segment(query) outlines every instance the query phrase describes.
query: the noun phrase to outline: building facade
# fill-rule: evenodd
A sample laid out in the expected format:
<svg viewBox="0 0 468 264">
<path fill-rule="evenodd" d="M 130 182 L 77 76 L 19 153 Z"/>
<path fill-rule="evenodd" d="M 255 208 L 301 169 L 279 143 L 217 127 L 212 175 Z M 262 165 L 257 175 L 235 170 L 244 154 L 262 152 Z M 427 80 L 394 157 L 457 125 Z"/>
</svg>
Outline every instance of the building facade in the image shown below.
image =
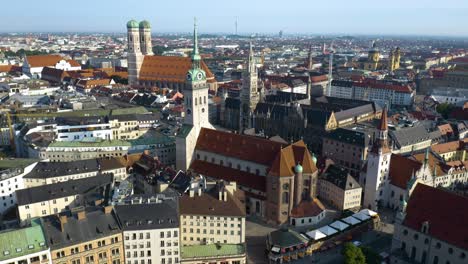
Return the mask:
<svg viewBox="0 0 468 264">
<path fill-rule="evenodd" d="M 463 223 L 468 220 L 467 210 L 468 200 L 466 197 L 459 196 L 450 192 L 422 184 L 417 184 L 409 188 L 407 194 L 402 202 L 397 218 L 392 242 L 391 263 L 401 264 L 414 263 L 466 263 L 468 256 L 468 246 L 464 240 L 468 235 L 467 231 Z"/>
<path fill-rule="evenodd" d="M 154 203 L 149 201 L 146 203 L 119 205 L 115 207 L 123 231 L 125 254 L 126 263 L 153 264 L 159 263 L 164 264 L 173 264 L 180 263 L 180 236 L 178 210 L 177 202 L 175 198 L 173 199 L 167 199 Z"/>
<path fill-rule="evenodd" d="M 115 215 L 114 208 L 110 207 L 95 208 L 85 211 L 84 209 L 74 212 L 66 212 L 59 215 L 50 216 L 41 218 L 41 223 L 51 251 L 52 263 L 76 264 L 81 263 L 104 263 L 121 264 L 125 263 L 122 232 Z"/>
</svg>

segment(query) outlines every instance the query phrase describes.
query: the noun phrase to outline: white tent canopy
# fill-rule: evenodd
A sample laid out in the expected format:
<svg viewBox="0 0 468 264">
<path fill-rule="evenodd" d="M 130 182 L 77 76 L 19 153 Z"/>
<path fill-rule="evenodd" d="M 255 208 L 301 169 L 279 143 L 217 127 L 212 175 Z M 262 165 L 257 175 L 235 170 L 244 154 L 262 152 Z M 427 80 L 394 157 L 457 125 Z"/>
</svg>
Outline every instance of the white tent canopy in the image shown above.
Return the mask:
<svg viewBox="0 0 468 264">
<path fill-rule="evenodd" d="M 340 221 L 337 221 L 333 222 L 330 226 L 336 229 L 341 231 L 349 227 L 349 225 Z"/>
<path fill-rule="evenodd" d="M 349 216 L 343 219 L 340 220 L 350 225 L 355 225 L 361 222 L 361 221 L 356 218 L 352 217 L 353 216 Z"/>
<path fill-rule="evenodd" d="M 315 240 L 318 240 L 326 237 L 326 235 L 318 230 L 312 230 L 314 231 L 307 232 L 306 235 Z"/>
<path fill-rule="evenodd" d="M 372 217 L 377 215 L 377 213 L 369 209 L 364 209 L 362 210 L 358 213 L 362 213 L 368 215 Z"/>
<path fill-rule="evenodd" d="M 370 216 L 366 214 L 362 213 L 354 213 L 356 214 L 352 215 L 353 217 L 362 221 L 364 221 L 371 218 L 370 217 Z"/>
<path fill-rule="evenodd" d="M 337 230 L 327 225 L 328 226 L 324 226 L 317 230 L 328 236 L 332 235 L 338 232 Z"/>
</svg>

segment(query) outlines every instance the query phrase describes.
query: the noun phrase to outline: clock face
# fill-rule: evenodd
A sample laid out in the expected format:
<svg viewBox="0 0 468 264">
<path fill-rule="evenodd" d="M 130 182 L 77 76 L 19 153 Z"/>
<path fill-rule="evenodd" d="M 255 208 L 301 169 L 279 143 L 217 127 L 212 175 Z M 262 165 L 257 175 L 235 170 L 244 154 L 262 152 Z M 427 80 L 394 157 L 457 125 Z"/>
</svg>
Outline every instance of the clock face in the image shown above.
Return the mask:
<svg viewBox="0 0 468 264">
<path fill-rule="evenodd" d="M 203 78 L 203 75 L 200 71 L 197 75 L 197 79 L 200 80 Z"/>
<path fill-rule="evenodd" d="M 187 77 L 186 75 L 187 80 L 191 80 L 192 77 L 191 74 L 187 74 Z"/>
</svg>

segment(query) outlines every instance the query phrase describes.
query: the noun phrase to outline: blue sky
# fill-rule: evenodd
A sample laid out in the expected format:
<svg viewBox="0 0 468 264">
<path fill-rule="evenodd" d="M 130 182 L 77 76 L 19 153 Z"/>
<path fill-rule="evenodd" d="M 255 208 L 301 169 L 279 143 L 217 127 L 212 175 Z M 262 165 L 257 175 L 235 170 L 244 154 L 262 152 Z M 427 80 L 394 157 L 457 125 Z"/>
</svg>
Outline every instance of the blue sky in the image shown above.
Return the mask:
<svg viewBox="0 0 468 264">
<path fill-rule="evenodd" d="M 148 19 L 151 23 L 153 32 L 188 32 L 192 30 L 193 16 L 198 16 L 200 32 L 234 32 L 234 20 L 238 16 L 238 32 L 243 33 L 276 33 L 283 29 L 285 33 L 340 34 L 364 34 L 435 35 L 468 36 L 468 0 L 392 0 L 268 0 L 200 0 L 196 1 L 166 0 L 85 0 L 75 1 L 53 0 L 25 0 L 23 1 L 2 1 L 1 7 L 0 32 L 48 32 L 52 31 L 115 32 L 125 32 L 125 22 L 133 18 L 139 20 Z"/>
</svg>

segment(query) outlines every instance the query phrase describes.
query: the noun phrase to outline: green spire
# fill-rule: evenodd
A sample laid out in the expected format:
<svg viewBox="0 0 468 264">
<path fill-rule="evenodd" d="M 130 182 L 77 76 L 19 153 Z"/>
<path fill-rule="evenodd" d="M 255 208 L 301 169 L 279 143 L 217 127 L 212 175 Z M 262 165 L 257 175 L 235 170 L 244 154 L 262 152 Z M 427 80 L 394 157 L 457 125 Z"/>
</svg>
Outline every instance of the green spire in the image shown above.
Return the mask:
<svg viewBox="0 0 468 264">
<path fill-rule="evenodd" d="M 198 29 L 197 20 L 195 16 L 194 20 L 194 24 L 193 43 L 193 48 L 191 57 L 192 59 L 192 66 L 195 70 L 196 69 L 200 68 L 200 62 L 201 58 L 199 54 L 198 45 Z"/>
<path fill-rule="evenodd" d="M 425 166 L 428 162 L 429 158 L 429 148 L 430 147 L 426 148 L 425 156 L 424 163 L 425 161 Z"/>
</svg>

